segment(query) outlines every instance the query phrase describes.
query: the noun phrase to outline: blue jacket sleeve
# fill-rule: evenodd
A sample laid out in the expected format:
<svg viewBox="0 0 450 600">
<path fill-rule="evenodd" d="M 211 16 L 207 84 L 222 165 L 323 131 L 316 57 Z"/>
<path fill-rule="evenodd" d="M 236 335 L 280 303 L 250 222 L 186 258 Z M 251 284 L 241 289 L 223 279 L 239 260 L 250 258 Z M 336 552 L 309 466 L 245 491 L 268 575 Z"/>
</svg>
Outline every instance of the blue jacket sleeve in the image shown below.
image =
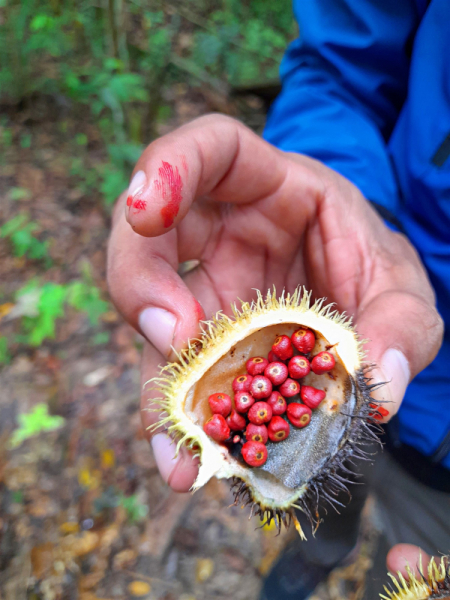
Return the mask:
<svg viewBox="0 0 450 600">
<path fill-rule="evenodd" d="M 398 208 L 398 191 L 386 144 L 407 93 L 410 45 L 425 7 L 426 0 L 306 0 L 294 0 L 294 9 L 300 30 L 300 37 L 291 44 L 281 65 L 282 91 L 270 111 L 264 134 L 265 139 L 284 150 L 303 153 L 320 160 L 352 181 L 368 199 L 378 204 L 395 216 Z"/>
</svg>

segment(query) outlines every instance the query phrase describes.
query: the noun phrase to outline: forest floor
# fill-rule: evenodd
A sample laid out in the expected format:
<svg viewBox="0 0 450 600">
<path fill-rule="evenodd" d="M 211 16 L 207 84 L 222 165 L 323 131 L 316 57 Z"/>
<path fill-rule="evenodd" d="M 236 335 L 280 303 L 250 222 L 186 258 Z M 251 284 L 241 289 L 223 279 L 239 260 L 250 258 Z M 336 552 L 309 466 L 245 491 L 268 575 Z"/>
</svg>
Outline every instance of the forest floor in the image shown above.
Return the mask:
<svg viewBox="0 0 450 600">
<path fill-rule="evenodd" d="M 149 446 L 144 439 L 139 416 L 139 357 L 142 340 L 121 318 L 112 306 L 102 316 L 98 332 L 107 332 L 104 343 L 95 343 L 85 315 L 70 311 L 58 322 L 56 339 L 33 348 L 18 344 L 10 362 L 0 372 L 0 534 L 0 600 L 88 600 L 141 598 L 167 600 L 257 600 L 262 579 L 283 547 L 297 535 L 292 531 L 276 536 L 276 529 L 263 527 L 239 507 L 230 507 L 233 501 L 227 482 L 214 480 L 194 495 L 172 493 L 159 476 Z M 34 106 L 11 115 L 17 138 L 23 130 L 32 131 L 33 143 L 30 148 L 11 147 L 0 167 L 0 222 L 4 222 L 26 209 L 50 243 L 51 267 L 13 256 L 7 240 L 0 240 L 0 303 L 8 307 L 16 290 L 35 277 L 63 284 L 78 276 L 87 262 L 93 280 L 106 299 L 105 261 L 110 215 L 99 194 L 86 193 L 69 167 L 74 150 L 71 140 L 80 126 L 73 118 L 62 133 L 57 112 L 38 102 Z M 265 117 L 261 102 L 255 96 L 232 100 L 199 92 L 191 98 L 182 90 L 172 100 L 174 118 L 159 128 L 161 134 L 207 111 L 219 110 L 234 114 L 260 131 Z M 366 533 L 359 557 L 353 565 L 333 574 L 316 594 L 316 600 L 361 599 L 365 573 L 370 566 L 375 534 L 370 524 L 370 504 L 366 512 Z M 28 413 L 40 402 L 47 403 L 50 412 L 66 419 L 63 428 L 31 437 L 13 450 L 8 441 L 21 413 Z M 89 141 L 83 149 L 83 164 L 95 164 L 99 159 L 98 132 L 94 126 L 82 124 Z M 17 200 L 10 197 L 12 187 L 28 191 Z M 14 324 L 3 318 L 4 336 L 13 332 Z"/>
</svg>

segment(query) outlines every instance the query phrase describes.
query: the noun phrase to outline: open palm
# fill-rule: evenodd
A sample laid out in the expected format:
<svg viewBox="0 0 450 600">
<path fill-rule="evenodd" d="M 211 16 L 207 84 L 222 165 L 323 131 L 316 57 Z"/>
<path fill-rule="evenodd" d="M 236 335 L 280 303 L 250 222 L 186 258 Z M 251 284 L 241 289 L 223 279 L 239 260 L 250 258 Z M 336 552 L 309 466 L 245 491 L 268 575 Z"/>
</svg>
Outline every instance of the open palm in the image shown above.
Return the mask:
<svg viewBox="0 0 450 600">
<path fill-rule="evenodd" d="M 373 377 L 393 381 L 383 389 L 384 398 L 393 402 L 391 415 L 398 409 L 409 379 L 425 367 L 436 355 L 442 336 L 442 324 L 434 305 L 434 295 L 422 266 L 414 250 L 404 237 L 389 230 L 357 189 L 341 176 L 318 162 L 300 155 L 284 153 L 272 147 L 235 120 L 208 115 L 152 143 L 138 162 L 129 192 L 118 200 L 109 250 L 109 282 L 113 299 L 127 320 L 147 337 L 143 361 L 143 382 L 154 376 L 158 365 L 171 355 L 171 346 L 178 350 L 199 333 L 199 321 L 221 310 L 229 314 L 231 302 L 255 298 L 255 288 L 264 291 L 273 287 L 291 292 L 300 284 L 311 290 L 316 298 L 326 296 L 340 310 L 354 316 L 361 337 L 368 339 L 368 360 L 380 365 Z M 166 460 L 158 463 L 163 476 L 177 490 L 189 489 L 197 467 L 186 454 L 175 462 L 170 455 L 170 441 L 158 435 L 160 444 L 165 444 Z M 198 260 L 198 267 L 181 277 L 177 273 L 181 262 Z M 146 426 L 157 417 L 145 411 L 143 417 Z"/>
</svg>

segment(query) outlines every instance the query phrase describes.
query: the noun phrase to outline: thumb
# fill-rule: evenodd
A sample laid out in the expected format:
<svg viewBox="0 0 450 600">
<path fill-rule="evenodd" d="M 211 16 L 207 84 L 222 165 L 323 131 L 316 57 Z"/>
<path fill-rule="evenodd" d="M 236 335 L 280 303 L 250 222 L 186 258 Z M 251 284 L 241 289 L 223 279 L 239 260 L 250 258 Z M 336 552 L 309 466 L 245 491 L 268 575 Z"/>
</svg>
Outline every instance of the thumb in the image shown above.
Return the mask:
<svg viewBox="0 0 450 600">
<path fill-rule="evenodd" d="M 391 548 L 386 559 L 386 564 L 389 571 L 395 575 L 399 572 L 406 578 L 408 578 L 408 574 L 405 567 L 408 565 L 416 576 L 420 576 L 419 568 L 421 562 L 422 568 L 422 572 L 426 573 L 427 566 L 430 560 L 430 556 L 418 547 L 410 544 L 397 544 Z"/>
<path fill-rule="evenodd" d="M 369 373 L 373 383 L 387 383 L 372 392 L 372 397 L 382 403 L 378 409 L 377 419 L 387 422 L 399 409 L 408 385 L 412 378 L 430 364 L 436 355 L 442 342 L 443 329 L 442 320 L 433 304 L 427 299 L 406 291 L 385 291 L 375 297 L 359 311 L 357 318 L 358 330 L 362 338 L 368 340 L 365 349 L 369 363 L 374 363 L 377 367 Z"/>
</svg>

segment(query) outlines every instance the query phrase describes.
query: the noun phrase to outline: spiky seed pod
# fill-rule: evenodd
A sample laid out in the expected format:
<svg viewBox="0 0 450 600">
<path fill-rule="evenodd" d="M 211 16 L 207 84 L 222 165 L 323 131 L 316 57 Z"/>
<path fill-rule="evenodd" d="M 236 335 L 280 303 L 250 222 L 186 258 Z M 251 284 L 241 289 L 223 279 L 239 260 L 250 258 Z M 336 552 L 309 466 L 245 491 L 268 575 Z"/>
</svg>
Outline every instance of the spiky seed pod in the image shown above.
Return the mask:
<svg viewBox="0 0 450 600">
<path fill-rule="evenodd" d="M 233 478 L 236 502 L 252 504 L 254 512 L 267 523 L 274 519 L 278 527 L 293 520 L 302 536 L 293 508 L 298 506 L 315 524 L 318 520 L 317 505 L 319 497 L 333 504 L 338 504 L 336 497 L 346 486 L 345 474 L 347 461 L 365 455 L 360 446 L 377 439 L 367 421 L 377 423 L 369 416 L 370 388 L 362 362 L 361 346 L 348 318 L 336 312 L 331 305 L 325 306 L 323 300 L 310 304 L 310 294 L 297 289 L 294 294 L 277 297 L 274 290 L 264 299 L 259 292 L 256 302 L 233 306 L 234 320 L 220 313 L 212 321 L 205 324 L 203 335 L 180 354 L 178 362 L 167 365 L 151 383 L 161 391 L 161 398 L 148 410 L 163 410 L 163 417 L 154 427 L 166 426 L 167 430 L 178 439 L 178 448 L 183 444 L 195 449 L 200 459 L 199 473 L 192 489 L 200 488 L 214 475 L 220 478 Z M 210 415 L 208 397 L 218 390 L 231 395 L 234 381 L 245 372 L 245 364 L 253 356 L 268 356 L 276 339 L 281 336 L 289 337 L 301 327 L 315 332 L 314 356 L 327 350 L 334 357 L 333 377 L 309 373 L 301 382 L 320 389 L 326 380 L 327 397 L 313 413 L 310 424 L 302 429 L 292 428 L 288 438 L 279 443 L 267 442 L 267 459 L 261 467 L 249 468 L 240 454 L 232 454 L 228 444 L 217 443 L 203 431 L 203 426 Z"/>
<path fill-rule="evenodd" d="M 400 572 L 395 576 L 389 573 L 392 583 L 384 587 L 385 594 L 380 594 L 380 598 L 384 600 L 450 600 L 450 566 L 448 557 L 442 557 L 437 563 L 434 558 L 431 559 L 426 570 L 424 571 L 420 560 L 418 570 L 422 575 L 416 576 L 409 566 L 405 567 L 408 574 L 407 581 Z"/>
</svg>

